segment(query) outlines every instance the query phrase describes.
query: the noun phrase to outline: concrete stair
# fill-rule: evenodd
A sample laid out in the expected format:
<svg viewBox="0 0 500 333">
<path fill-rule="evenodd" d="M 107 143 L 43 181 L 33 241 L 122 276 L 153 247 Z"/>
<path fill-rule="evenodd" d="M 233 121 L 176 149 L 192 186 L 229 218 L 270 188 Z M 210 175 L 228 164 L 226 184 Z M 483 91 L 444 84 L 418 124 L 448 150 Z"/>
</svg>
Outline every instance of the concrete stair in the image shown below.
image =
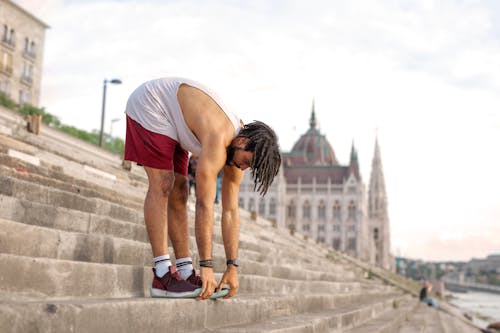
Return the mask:
<svg viewBox="0 0 500 333">
<path fill-rule="evenodd" d="M 418 317 L 410 317 L 418 303 L 409 293 L 380 278 L 367 278 L 366 269 L 335 251 L 279 228 L 262 219 L 251 220 L 248 212 L 241 210 L 239 293 L 233 299 L 210 301 L 163 299 L 149 298 L 152 256 L 143 220 L 142 203 L 147 187 L 143 170 L 134 166 L 130 172 L 122 169 L 120 158 L 44 126 L 39 137 L 25 132 L 22 118 L 0 107 L 0 332 L 341 332 L 396 332 L 400 329 L 418 327 Z M 220 207 L 215 207 L 214 252 L 216 278 L 220 279 L 225 266 L 225 258 L 220 229 Z M 194 201 L 189 199 L 190 246 L 195 264 L 197 259 L 194 235 Z"/>
</svg>

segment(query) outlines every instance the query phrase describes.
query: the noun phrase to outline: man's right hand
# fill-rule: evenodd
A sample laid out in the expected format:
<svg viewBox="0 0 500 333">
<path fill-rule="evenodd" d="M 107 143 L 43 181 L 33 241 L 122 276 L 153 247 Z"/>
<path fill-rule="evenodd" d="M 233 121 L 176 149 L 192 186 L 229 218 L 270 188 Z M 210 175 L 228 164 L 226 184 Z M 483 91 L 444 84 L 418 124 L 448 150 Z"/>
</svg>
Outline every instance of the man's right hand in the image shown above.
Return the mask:
<svg viewBox="0 0 500 333">
<path fill-rule="evenodd" d="M 210 297 L 214 292 L 217 285 L 216 281 L 213 274 L 213 269 L 209 267 L 201 267 L 200 270 L 200 275 L 202 282 L 202 288 L 200 296 L 200 299 L 206 299 Z"/>
</svg>

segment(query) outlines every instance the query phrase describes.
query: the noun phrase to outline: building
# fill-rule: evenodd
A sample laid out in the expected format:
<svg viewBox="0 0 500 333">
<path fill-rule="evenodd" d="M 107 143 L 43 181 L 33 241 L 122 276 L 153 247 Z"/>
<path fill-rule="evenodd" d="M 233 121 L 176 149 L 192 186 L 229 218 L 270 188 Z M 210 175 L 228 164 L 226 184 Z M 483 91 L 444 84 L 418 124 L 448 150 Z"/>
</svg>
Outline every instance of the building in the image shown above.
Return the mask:
<svg viewBox="0 0 500 333">
<path fill-rule="evenodd" d="M 386 268 L 391 268 L 389 222 L 387 210 L 387 199 L 379 145 L 376 140 L 369 191 L 367 201 L 366 188 L 360 173 L 357 150 L 352 146 L 348 165 L 341 165 L 338 161 L 331 145 L 317 127 L 314 102 L 307 132 L 300 137 L 290 152 L 283 153 L 283 166 L 265 198 L 253 191 L 253 181 L 250 172 L 246 172 L 240 189 L 239 205 L 282 226 L 341 251 Z"/>
<path fill-rule="evenodd" d="M 7 96 L 19 104 L 23 104 L 27 103 L 37 106 L 39 105 L 43 52 L 45 37 L 45 31 L 49 26 L 10 0 L 0 0 L 1 47 L 0 54 L 0 92 Z"/>
</svg>

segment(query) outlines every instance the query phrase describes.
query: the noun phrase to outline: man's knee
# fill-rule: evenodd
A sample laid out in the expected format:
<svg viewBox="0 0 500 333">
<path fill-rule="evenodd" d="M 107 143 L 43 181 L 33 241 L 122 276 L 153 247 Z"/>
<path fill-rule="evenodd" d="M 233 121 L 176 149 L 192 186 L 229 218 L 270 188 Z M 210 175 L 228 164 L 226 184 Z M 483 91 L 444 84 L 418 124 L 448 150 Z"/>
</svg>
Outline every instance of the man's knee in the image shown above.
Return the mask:
<svg viewBox="0 0 500 333">
<path fill-rule="evenodd" d="M 175 177 L 172 171 L 165 171 L 160 174 L 153 177 L 149 177 L 149 191 L 155 192 L 160 194 L 164 197 L 168 197 L 172 192 L 174 187 Z"/>
<path fill-rule="evenodd" d="M 189 185 L 187 177 L 178 175 L 175 176 L 175 181 L 174 186 L 172 192 L 172 198 L 179 203 L 187 203 L 187 202 L 189 195 Z"/>
</svg>

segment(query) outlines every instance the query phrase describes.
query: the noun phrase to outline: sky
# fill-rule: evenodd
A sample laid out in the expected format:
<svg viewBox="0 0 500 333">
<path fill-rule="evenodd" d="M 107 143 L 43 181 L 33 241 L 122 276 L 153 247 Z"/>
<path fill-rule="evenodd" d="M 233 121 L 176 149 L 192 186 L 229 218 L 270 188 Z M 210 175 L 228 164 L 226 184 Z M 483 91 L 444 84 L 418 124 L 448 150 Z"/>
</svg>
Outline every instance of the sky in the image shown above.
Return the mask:
<svg viewBox="0 0 500 333">
<path fill-rule="evenodd" d="M 276 129 L 283 151 L 288 151 L 308 128 L 313 99 L 319 128 L 331 144 L 340 163 L 347 164 L 353 141 L 358 153 L 363 181 L 368 187 L 376 136 L 380 146 L 389 204 L 392 254 L 435 261 L 480 258 L 500 251 L 500 3 L 493 0 L 414 0 L 347 1 L 327 0 L 290 1 L 280 0 L 227 1 L 169 0 L 118 1 L 104 0 L 16 0 L 16 2 L 49 25 L 45 42 L 40 105 L 64 123 L 89 131 L 100 128 L 103 81 L 119 77 L 123 84 L 107 86 L 105 131 L 124 138 L 125 130 L 124 109 L 128 97 L 135 88 L 147 80 L 167 76 L 181 76 L 199 81 L 216 90 L 229 107 L 245 121 L 262 120 Z"/>
</svg>

